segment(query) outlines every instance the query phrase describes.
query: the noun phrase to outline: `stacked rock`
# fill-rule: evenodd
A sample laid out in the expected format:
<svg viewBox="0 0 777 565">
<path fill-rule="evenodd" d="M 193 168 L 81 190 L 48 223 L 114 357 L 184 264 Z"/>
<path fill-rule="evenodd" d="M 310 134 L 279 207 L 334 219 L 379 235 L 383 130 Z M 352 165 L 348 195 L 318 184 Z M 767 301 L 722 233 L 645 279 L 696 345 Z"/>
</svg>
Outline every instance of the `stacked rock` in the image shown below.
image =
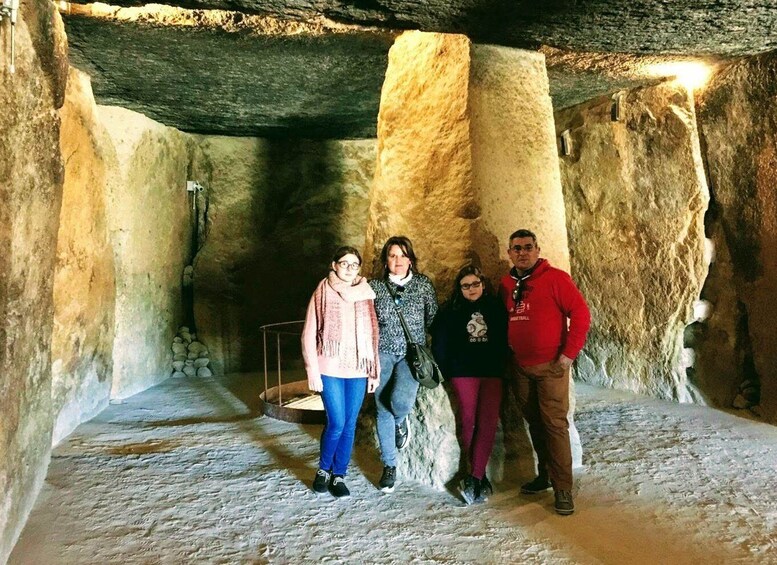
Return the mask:
<svg viewBox="0 0 777 565">
<path fill-rule="evenodd" d="M 196 340 L 196 334 L 190 332 L 188 327 L 181 326 L 175 338 L 174 336 L 172 347 L 173 357 L 172 366 L 173 372 L 172 376 L 177 378 L 197 376 L 203 378 L 212 376 L 212 371 L 208 368 L 209 360 L 209 353 L 206 347 L 200 342 Z"/>
</svg>

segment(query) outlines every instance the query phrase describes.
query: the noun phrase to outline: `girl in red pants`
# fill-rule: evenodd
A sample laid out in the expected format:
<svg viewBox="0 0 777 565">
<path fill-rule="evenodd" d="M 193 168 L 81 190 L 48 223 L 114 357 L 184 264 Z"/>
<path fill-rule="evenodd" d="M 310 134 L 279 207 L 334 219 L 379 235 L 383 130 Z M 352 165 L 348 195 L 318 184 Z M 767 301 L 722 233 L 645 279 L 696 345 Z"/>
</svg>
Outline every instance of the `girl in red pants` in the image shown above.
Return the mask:
<svg viewBox="0 0 777 565">
<path fill-rule="evenodd" d="M 462 454 L 468 462 L 471 473 L 460 482 L 460 494 L 467 504 L 486 500 L 492 488 L 485 474 L 487 463 L 492 451 L 500 412 L 505 364 L 507 357 L 507 314 L 501 301 L 487 292 L 485 278 L 477 267 L 467 266 L 458 273 L 450 299 L 443 306 L 435 321 L 433 331 L 433 351 L 444 375 L 449 378 L 458 401 L 459 409 L 458 414 Z"/>
</svg>

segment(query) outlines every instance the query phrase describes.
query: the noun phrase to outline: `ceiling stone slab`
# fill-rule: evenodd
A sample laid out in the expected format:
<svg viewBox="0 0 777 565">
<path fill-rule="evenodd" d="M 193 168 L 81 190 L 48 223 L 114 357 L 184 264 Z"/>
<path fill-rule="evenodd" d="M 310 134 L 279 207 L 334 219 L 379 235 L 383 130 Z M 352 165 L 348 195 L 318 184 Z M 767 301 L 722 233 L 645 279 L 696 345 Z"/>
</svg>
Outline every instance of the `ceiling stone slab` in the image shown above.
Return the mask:
<svg viewBox="0 0 777 565">
<path fill-rule="evenodd" d="M 773 0 L 424 0 L 173 0 L 168 4 L 185 8 L 231 10 L 290 19 L 305 20 L 323 16 L 339 22 L 399 29 L 415 29 L 466 34 L 478 43 L 491 43 L 524 48 L 536 48 L 542 45 L 582 51 L 637 53 L 746 55 L 777 48 L 777 9 Z M 145 3 L 134 0 L 119 0 L 112 3 L 123 6 L 138 6 Z"/>
<path fill-rule="evenodd" d="M 222 29 L 155 25 L 143 22 L 124 22 L 80 16 L 68 16 L 66 26 L 72 64 L 91 74 L 95 97 L 100 104 L 126 107 L 165 124 L 189 132 L 238 136 L 332 138 L 375 138 L 380 91 L 387 64 L 387 53 L 393 41 L 393 34 L 384 32 L 341 33 L 335 34 L 259 35 L 247 32 L 228 32 Z"/>
</svg>

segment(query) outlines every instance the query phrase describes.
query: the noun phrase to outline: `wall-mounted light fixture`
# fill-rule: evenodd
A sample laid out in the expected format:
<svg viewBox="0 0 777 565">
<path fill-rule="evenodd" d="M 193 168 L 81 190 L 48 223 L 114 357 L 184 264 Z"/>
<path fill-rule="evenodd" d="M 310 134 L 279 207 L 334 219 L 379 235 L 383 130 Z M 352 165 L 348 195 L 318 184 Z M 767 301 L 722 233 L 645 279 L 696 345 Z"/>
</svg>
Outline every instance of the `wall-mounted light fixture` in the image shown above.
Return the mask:
<svg viewBox="0 0 777 565">
<path fill-rule="evenodd" d="M 618 92 L 612 95 L 611 114 L 611 121 L 622 121 L 623 117 L 623 102 L 625 95 L 623 92 Z"/>
<path fill-rule="evenodd" d="M 3 18 L 8 18 L 10 22 L 10 30 L 11 36 L 10 47 L 11 53 L 10 57 L 9 72 L 14 75 L 15 71 L 15 29 L 19 7 L 19 0 L 0 0 L 0 23 L 2 23 Z"/>
<path fill-rule="evenodd" d="M 186 189 L 188 193 L 192 195 L 192 212 L 196 211 L 196 198 L 197 194 L 203 192 L 205 188 L 198 181 L 186 180 Z"/>
<path fill-rule="evenodd" d="M 569 129 L 562 131 L 560 138 L 560 151 L 562 156 L 567 156 L 571 155 L 572 151 L 572 142 L 571 133 Z"/>
<path fill-rule="evenodd" d="M 205 189 L 204 188 L 199 182 L 195 181 L 187 180 L 186 187 L 187 192 L 193 193 L 197 192 L 201 192 Z"/>
</svg>

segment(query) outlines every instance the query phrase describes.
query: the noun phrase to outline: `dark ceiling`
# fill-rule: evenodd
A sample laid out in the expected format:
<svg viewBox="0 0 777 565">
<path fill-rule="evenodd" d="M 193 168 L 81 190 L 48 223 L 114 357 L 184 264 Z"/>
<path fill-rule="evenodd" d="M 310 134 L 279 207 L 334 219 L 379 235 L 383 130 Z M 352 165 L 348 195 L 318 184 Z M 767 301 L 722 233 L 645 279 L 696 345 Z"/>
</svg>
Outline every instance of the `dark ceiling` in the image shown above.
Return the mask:
<svg viewBox="0 0 777 565">
<path fill-rule="evenodd" d="M 168 25 L 146 17 L 124 22 L 119 18 L 72 14 L 64 16 L 73 64 L 92 75 L 97 103 L 123 106 L 185 131 L 247 136 L 333 138 L 374 137 L 379 98 L 390 45 L 398 30 L 416 29 L 467 34 L 473 41 L 530 49 L 546 46 L 583 54 L 578 64 L 568 57 L 548 57 L 551 91 L 556 107 L 564 107 L 635 83 L 633 78 L 609 71 L 599 55 L 597 67 L 586 67 L 587 54 L 616 54 L 736 57 L 774 49 L 777 45 L 777 11 L 774 0 L 381 0 L 338 1 L 334 0 L 194 0 L 173 3 L 177 7 L 201 10 L 233 10 L 232 23 L 254 13 L 284 22 L 334 22 L 354 26 L 347 30 L 282 33 L 267 33 L 246 27 L 215 25 L 202 15 L 202 25 Z M 140 2 L 113 0 L 117 6 L 142 6 Z"/>
</svg>

